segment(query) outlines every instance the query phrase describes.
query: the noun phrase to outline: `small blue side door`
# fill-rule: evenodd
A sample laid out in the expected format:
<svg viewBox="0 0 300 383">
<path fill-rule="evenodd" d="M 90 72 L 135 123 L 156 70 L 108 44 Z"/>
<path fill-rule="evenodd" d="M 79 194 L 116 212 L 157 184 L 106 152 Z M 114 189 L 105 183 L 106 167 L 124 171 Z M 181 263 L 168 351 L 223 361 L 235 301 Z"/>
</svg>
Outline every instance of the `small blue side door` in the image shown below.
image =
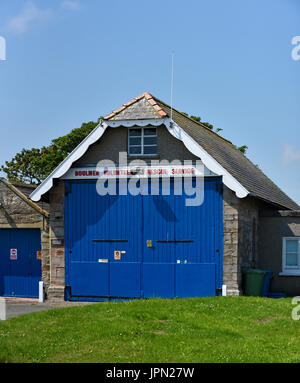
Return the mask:
<svg viewBox="0 0 300 383">
<path fill-rule="evenodd" d="M 41 278 L 41 263 L 40 259 L 37 259 L 37 251 L 41 251 L 41 236 L 40 229 L 0 229 L 0 296 L 37 298 L 39 289 L 38 285 Z"/>
</svg>

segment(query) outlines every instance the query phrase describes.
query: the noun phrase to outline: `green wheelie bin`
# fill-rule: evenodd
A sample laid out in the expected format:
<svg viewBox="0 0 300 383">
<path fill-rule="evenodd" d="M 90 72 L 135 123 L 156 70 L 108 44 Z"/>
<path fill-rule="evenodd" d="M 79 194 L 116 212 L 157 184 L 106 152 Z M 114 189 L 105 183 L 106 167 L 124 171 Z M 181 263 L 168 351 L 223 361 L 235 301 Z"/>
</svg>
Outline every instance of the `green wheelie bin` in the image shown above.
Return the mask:
<svg viewBox="0 0 300 383">
<path fill-rule="evenodd" d="M 245 295 L 248 296 L 262 296 L 262 292 L 263 288 L 264 278 L 267 271 L 266 270 L 254 269 L 248 269 L 244 271 L 245 281 L 245 286 L 244 284 L 245 290 Z"/>
</svg>

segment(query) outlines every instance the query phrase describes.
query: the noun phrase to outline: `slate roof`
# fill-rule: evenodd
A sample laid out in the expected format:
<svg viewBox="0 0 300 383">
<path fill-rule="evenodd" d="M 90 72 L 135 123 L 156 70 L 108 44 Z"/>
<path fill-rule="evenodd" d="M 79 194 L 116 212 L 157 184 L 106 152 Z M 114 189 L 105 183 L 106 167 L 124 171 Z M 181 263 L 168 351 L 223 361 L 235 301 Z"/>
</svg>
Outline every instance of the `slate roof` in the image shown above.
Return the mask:
<svg viewBox="0 0 300 383">
<path fill-rule="evenodd" d="M 30 195 L 36 188 L 36 186 L 35 185 L 31 185 L 18 182 L 9 182 L 14 186 L 21 192 L 30 200 Z M 50 211 L 50 209 L 49 204 L 42 201 L 38 202 L 35 202 L 39 207 L 48 212 Z"/>
<path fill-rule="evenodd" d="M 172 110 L 172 119 L 193 138 L 198 143 L 241 184 L 250 192 L 250 195 L 271 203 L 280 207 L 292 210 L 299 210 L 300 206 L 290 198 L 275 184 L 255 165 L 230 142 L 200 123 L 188 117 L 175 109 Z M 167 104 L 147 92 L 126 103 L 103 119 L 111 120 L 161 118 L 171 115 L 171 107 Z"/>
<path fill-rule="evenodd" d="M 165 117 L 167 116 L 166 112 L 158 105 L 156 101 L 150 93 L 146 92 L 124 104 L 119 108 L 115 110 L 110 114 L 103 119 L 115 120 L 138 119 L 153 119 Z"/>
</svg>

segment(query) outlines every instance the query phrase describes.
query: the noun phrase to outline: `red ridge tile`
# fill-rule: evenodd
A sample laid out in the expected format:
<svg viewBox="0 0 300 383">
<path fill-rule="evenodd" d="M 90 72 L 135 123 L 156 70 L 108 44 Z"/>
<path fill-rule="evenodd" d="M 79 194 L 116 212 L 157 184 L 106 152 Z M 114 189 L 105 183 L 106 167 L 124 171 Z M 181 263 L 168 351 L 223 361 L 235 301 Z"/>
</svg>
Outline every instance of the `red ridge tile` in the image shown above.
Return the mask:
<svg viewBox="0 0 300 383">
<path fill-rule="evenodd" d="M 140 95 L 135 98 L 137 101 L 145 97 L 144 93 Z"/>
<path fill-rule="evenodd" d="M 157 104 L 155 100 L 152 98 L 147 100 L 149 101 L 148 102 L 153 106 Z"/>
<path fill-rule="evenodd" d="M 137 101 L 136 99 L 132 99 L 132 100 L 124 104 L 125 107 L 126 105 L 126 107 L 131 105 Z"/>
<path fill-rule="evenodd" d="M 117 114 L 125 109 L 126 109 L 126 107 L 122 105 L 122 106 L 117 109 L 112 112 L 116 114 Z"/>
<path fill-rule="evenodd" d="M 148 92 L 144 92 L 144 93 L 138 96 L 126 103 L 125 103 L 119 108 L 113 111 L 108 115 L 103 118 L 105 119 L 109 119 L 116 116 L 116 115 L 124 110 L 131 105 L 140 100 L 144 98 L 145 98 L 160 116 L 167 116 L 166 112 L 163 111 L 161 107 L 158 106 L 152 95 Z"/>
<path fill-rule="evenodd" d="M 162 110 L 158 111 L 158 114 L 161 116 L 165 116 L 168 114 L 166 112 L 161 109 Z"/>
<path fill-rule="evenodd" d="M 151 94 L 149 92 L 145 92 L 144 95 L 147 100 L 152 99 L 153 98 Z"/>
<path fill-rule="evenodd" d="M 110 113 L 110 114 L 104 117 L 104 119 L 108 119 L 114 117 L 115 115 L 115 113 Z"/>
</svg>

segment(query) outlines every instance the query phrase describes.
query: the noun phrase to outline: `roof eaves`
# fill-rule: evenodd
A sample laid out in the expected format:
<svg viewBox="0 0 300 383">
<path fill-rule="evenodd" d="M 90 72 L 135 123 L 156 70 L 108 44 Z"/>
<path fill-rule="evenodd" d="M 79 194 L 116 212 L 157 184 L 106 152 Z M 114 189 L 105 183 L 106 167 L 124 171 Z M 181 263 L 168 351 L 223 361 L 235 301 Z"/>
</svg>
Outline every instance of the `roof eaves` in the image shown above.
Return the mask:
<svg viewBox="0 0 300 383">
<path fill-rule="evenodd" d="M 300 210 L 300 206 L 298 205 L 293 201 L 291 201 L 295 204 L 295 208 L 293 208 L 290 206 L 286 204 L 281 204 L 272 200 L 273 199 L 267 199 L 257 195 L 256 193 L 250 192 L 249 195 L 249 197 L 255 198 L 269 204 L 270 205 L 272 205 L 278 208 L 284 209 L 292 211 L 298 211 L 299 208 Z"/>
</svg>

